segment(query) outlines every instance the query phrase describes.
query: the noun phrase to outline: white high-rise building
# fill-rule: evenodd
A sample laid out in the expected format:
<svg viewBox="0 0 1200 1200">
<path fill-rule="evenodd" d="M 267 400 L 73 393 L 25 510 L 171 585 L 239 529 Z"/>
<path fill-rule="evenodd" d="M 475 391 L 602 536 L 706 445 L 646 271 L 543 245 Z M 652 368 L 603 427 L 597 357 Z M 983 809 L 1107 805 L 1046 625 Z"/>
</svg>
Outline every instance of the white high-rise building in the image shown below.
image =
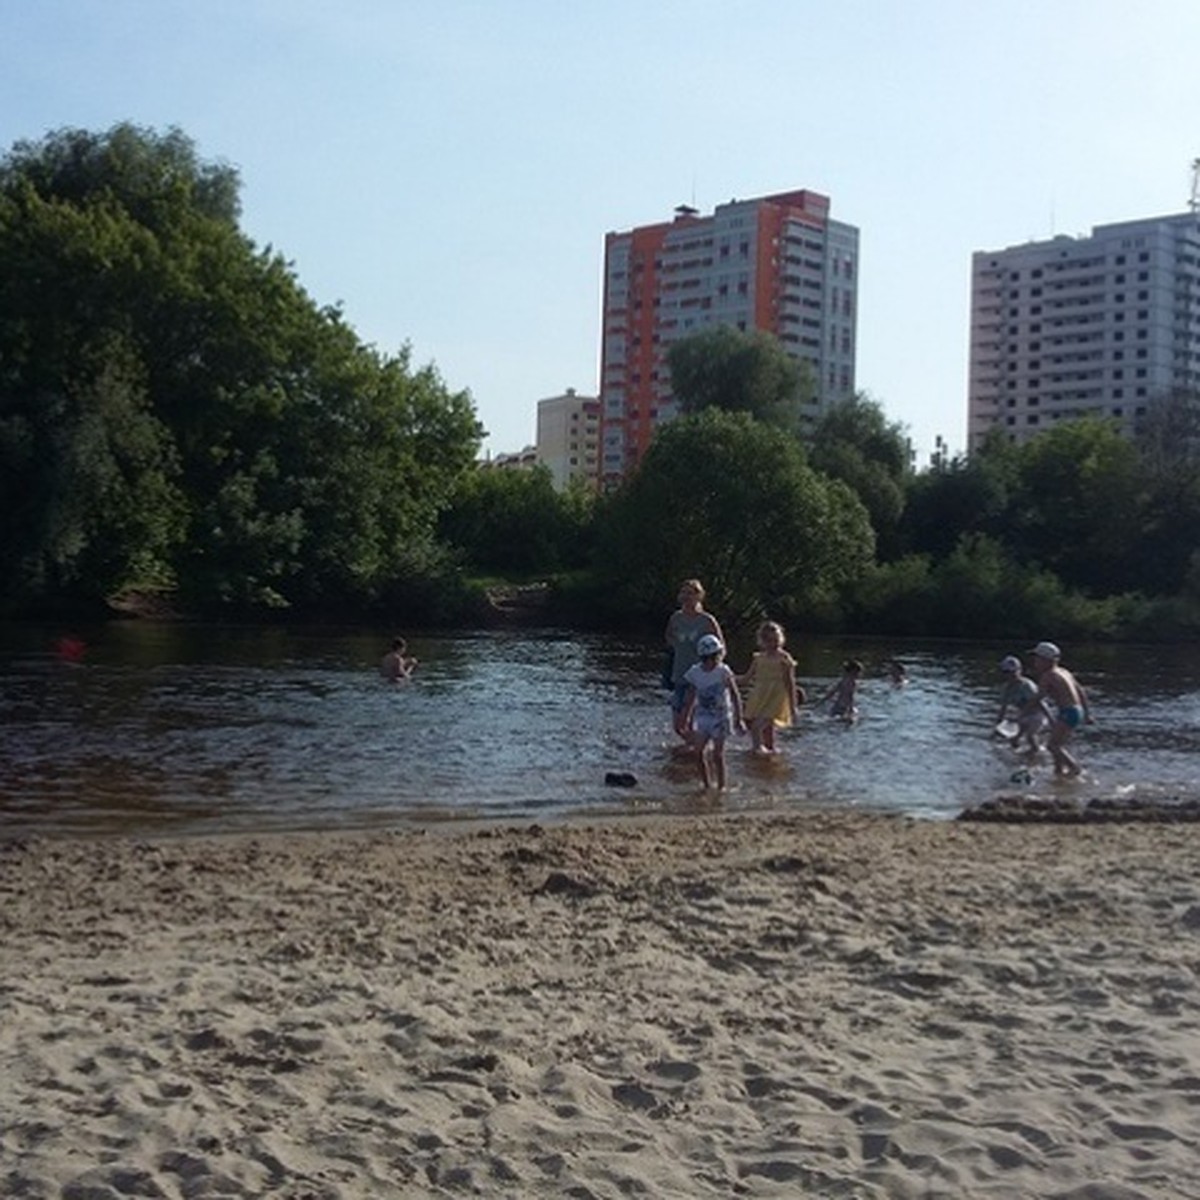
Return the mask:
<svg viewBox="0 0 1200 1200">
<path fill-rule="evenodd" d="M 1090 237 L 1064 237 L 973 254 L 968 411 L 969 449 L 976 449 L 989 430 L 1000 429 L 1013 441 L 1025 441 L 1060 421 L 1091 415 L 1114 419 L 1125 433 L 1132 435 L 1151 401 L 1172 391 L 1200 387 L 1200 212 L 1095 226 Z"/>
</svg>

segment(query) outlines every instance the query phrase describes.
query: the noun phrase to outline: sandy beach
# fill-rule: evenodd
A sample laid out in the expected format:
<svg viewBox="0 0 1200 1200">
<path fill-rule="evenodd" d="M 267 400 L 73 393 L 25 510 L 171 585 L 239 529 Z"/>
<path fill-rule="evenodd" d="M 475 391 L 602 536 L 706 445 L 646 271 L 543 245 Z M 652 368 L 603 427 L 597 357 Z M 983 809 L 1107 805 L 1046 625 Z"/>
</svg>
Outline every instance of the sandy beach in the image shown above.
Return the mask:
<svg viewBox="0 0 1200 1200">
<path fill-rule="evenodd" d="M 578 826 L 451 827 L 420 831 L 181 840 L 0 840 L 0 1196 L 46 1200 L 123 1200 L 128 1197 L 277 1197 L 293 1200 L 422 1196 L 649 1197 L 1055 1197 L 1073 1200 L 1200 1197 L 1200 828 L 1193 824 L 1006 825 L 832 815 L 662 817 Z"/>
</svg>

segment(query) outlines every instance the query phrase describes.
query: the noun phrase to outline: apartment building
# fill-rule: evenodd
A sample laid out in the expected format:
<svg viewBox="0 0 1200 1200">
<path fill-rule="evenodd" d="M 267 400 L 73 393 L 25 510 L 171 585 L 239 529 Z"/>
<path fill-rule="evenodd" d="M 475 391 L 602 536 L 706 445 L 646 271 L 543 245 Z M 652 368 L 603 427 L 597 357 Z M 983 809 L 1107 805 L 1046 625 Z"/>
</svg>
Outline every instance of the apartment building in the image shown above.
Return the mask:
<svg viewBox="0 0 1200 1200">
<path fill-rule="evenodd" d="M 666 357 L 672 343 L 715 324 L 771 332 L 809 371 L 815 389 L 808 416 L 815 419 L 826 406 L 854 395 L 855 379 L 859 233 L 855 227 L 831 219 L 829 198 L 813 191 L 799 190 L 717 206 L 709 217 L 686 205 L 676 209 L 673 220 L 606 235 L 601 355 L 599 476 L 602 486 L 613 486 L 639 461 L 659 425 L 678 415 Z"/>
<path fill-rule="evenodd" d="M 564 491 L 575 481 L 583 481 L 593 487 L 597 477 L 599 458 L 600 403 L 597 397 L 577 395 L 574 388 L 568 388 L 564 394 L 539 401 L 537 407 L 536 448 L 538 462 L 549 468 L 555 490 Z"/>
<path fill-rule="evenodd" d="M 990 430 L 999 429 L 1019 443 L 1064 420 L 1093 415 L 1114 419 L 1126 434 L 1134 433 L 1150 402 L 1173 390 L 1200 387 L 1200 213 L 1194 212 L 1094 227 L 1089 237 L 1063 237 L 973 254 L 968 399 L 968 449 L 975 449 Z"/>
</svg>

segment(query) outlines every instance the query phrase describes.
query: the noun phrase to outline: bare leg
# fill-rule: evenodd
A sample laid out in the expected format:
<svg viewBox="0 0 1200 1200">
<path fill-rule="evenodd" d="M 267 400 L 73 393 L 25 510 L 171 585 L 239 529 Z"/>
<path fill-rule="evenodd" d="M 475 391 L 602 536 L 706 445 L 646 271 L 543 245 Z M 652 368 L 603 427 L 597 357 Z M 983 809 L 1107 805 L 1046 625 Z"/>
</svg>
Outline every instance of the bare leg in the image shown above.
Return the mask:
<svg viewBox="0 0 1200 1200">
<path fill-rule="evenodd" d="M 726 774 L 726 765 L 723 740 L 714 739 L 712 745 L 717 787 L 721 790 L 725 790 L 727 781 Z"/>
<path fill-rule="evenodd" d="M 712 786 L 712 781 L 708 753 L 707 755 L 708 739 L 701 739 L 698 735 L 694 740 L 700 777 L 703 785 L 707 789 Z"/>
<path fill-rule="evenodd" d="M 760 732 L 761 742 L 765 750 L 772 754 L 776 753 L 776 734 L 774 721 L 769 718 L 763 720 L 762 724 L 762 728 Z"/>
<path fill-rule="evenodd" d="M 761 718 L 755 718 L 750 721 L 749 729 L 751 737 L 752 747 L 752 752 L 757 753 L 761 752 L 764 748 L 764 736 L 763 723 Z"/>
<path fill-rule="evenodd" d="M 1047 745 L 1054 759 L 1056 775 L 1065 776 L 1076 776 L 1080 774 L 1082 769 L 1079 763 L 1065 748 L 1065 743 L 1071 734 L 1071 727 L 1061 721 L 1055 721 L 1052 726 Z"/>
</svg>

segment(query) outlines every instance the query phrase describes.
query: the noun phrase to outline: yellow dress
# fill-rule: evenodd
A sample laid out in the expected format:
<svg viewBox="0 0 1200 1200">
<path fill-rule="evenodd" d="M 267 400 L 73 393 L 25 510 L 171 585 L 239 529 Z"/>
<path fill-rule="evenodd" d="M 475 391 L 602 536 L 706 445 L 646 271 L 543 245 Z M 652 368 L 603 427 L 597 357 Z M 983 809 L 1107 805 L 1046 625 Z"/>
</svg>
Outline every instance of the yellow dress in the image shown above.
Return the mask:
<svg viewBox="0 0 1200 1200">
<path fill-rule="evenodd" d="M 744 680 L 747 690 L 743 713 L 747 722 L 757 719 L 771 719 L 776 727 L 786 727 L 792 724 L 789 691 L 790 684 L 789 667 L 794 673 L 795 661 L 785 650 L 775 655 L 768 655 L 762 652 L 755 652 Z"/>
</svg>

